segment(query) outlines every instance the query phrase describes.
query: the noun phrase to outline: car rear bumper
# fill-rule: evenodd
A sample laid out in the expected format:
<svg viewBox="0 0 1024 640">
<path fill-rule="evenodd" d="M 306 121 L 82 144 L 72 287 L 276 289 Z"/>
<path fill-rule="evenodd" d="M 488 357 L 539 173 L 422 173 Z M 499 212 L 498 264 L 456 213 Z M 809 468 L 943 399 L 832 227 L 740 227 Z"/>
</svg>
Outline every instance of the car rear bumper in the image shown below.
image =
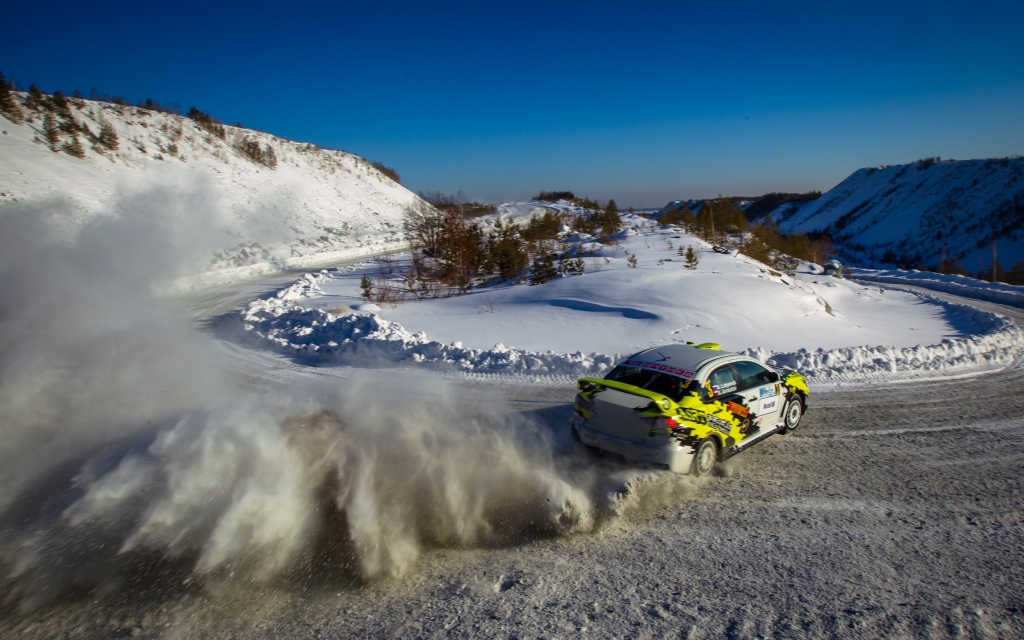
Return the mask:
<svg viewBox="0 0 1024 640">
<path fill-rule="evenodd" d="M 628 460 L 632 462 L 644 462 L 667 466 L 672 472 L 685 474 L 690 472 L 694 451 L 692 446 L 680 444 L 674 441 L 662 444 L 642 444 L 608 435 L 592 429 L 588 427 L 583 423 L 573 420 L 572 427 L 576 428 L 582 442 L 587 445 L 624 456 Z"/>
</svg>

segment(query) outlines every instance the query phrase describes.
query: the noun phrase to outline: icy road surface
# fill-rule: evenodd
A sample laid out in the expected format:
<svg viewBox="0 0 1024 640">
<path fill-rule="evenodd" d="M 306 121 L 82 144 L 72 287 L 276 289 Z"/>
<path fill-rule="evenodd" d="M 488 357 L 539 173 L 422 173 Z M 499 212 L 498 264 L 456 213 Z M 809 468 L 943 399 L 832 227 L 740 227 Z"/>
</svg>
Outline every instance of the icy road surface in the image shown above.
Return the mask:
<svg viewBox="0 0 1024 640">
<path fill-rule="evenodd" d="M 0 636 L 93 638 L 268 637 L 605 637 L 610 638 L 943 637 L 1018 638 L 1024 635 L 1024 541 L 1024 371 L 1019 367 L 963 379 L 888 385 L 815 394 L 805 422 L 792 436 L 774 437 L 729 462 L 726 474 L 701 481 L 660 473 L 627 497 L 621 515 L 591 533 L 565 537 L 527 537 L 493 548 L 429 550 L 405 577 L 359 585 L 332 572 L 312 570 L 259 588 L 231 584 L 213 590 L 167 579 L 159 562 L 132 584 L 107 592 L 69 598 L 25 614 L 7 608 L 0 617 Z M 572 388 L 502 385 L 510 407 L 558 431 L 568 419 Z M 277 356 L 226 345 L 221 355 L 257 388 L 324 373 L 295 365 Z M 987 303 L 971 303 L 1024 321 L 1024 312 Z M 469 396 L 481 392 L 477 385 L 462 382 L 458 387 Z M 611 460 L 594 459 L 596 468 L 616 464 Z M 343 381 L 353 370 L 332 370 Z"/>
</svg>

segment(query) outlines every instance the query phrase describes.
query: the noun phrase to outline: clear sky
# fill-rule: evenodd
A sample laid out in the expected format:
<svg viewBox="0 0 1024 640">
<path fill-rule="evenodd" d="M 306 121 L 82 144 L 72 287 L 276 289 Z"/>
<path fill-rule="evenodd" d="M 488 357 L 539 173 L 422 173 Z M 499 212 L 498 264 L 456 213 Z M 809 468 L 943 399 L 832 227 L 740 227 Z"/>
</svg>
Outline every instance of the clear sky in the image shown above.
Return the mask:
<svg viewBox="0 0 1024 640">
<path fill-rule="evenodd" d="M 961 159 L 1024 154 L 1024 5 L 1023 1 L 919 2 L 557 2 L 340 2 L 152 3 L 134 2 L 10 3 L 3 9 L 0 70 L 23 89 L 34 82 L 47 92 L 81 90 L 197 107 L 229 123 L 239 122 L 284 137 L 345 149 L 396 168 L 411 190 L 465 191 L 473 199 L 491 201 L 528 198 L 541 190 L 567 190 L 603 200 L 613 196 L 621 206 L 660 206 L 670 199 L 828 189 L 861 166 L 909 162 L 928 155 Z"/>
</svg>

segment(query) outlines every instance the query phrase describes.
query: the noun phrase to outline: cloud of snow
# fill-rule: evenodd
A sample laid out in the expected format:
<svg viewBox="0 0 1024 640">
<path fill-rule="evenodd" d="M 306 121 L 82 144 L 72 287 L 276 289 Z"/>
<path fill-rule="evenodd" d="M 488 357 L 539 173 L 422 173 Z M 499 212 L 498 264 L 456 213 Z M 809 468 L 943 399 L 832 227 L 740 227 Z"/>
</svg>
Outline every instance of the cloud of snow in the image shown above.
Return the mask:
<svg viewBox="0 0 1024 640">
<path fill-rule="evenodd" d="M 406 574 L 426 548 L 502 545 L 535 537 L 588 532 L 603 520 L 659 506 L 689 480 L 597 464 L 563 442 L 568 434 L 509 410 L 497 393 L 466 392 L 441 380 L 377 371 L 337 388 L 314 386 L 270 396 L 220 400 L 186 412 L 143 444 L 124 442 L 93 457 L 80 467 L 70 486 L 47 497 L 55 507 L 49 521 L 36 523 L 5 542 L 11 594 L 29 608 L 75 588 L 93 589 L 153 581 L 152 574 L 171 585 L 197 580 L 201 583 L 342 580 L 353 583 Z"/>
<path fill-rule="evenodd" d="M 73 592 L 142 585 L 177 588 L 185 581 L 311 579 L 324 571 L 355 582 L 404 574 L 427 547 L 497 545 L 534 536 L 584 532 L 618 509 L 615 496 L 626 485 L 620 470 L 579 459 L 566 445 L 567 430 L 512 413 L 496 394 L 467 393 L 441 381 L 380 371 L 331 389 L 312 383 L 261 397 L 239 391 L 218 367 L 211 338 L 186 323 L 172 301 L 152 296 L 152 284 L 176 273 L 194 255 L 186 240 L 204 227 L 186 220 L 169 229 L 162 218 L 204 216 L 202 193 L 185 196 L 156 192 L 120 200 L 110 214 L 86 225 L 73 241 L 55 242 L 39 222 L 45 215 L 70 215 L 61 203 L 5 208 L 0 218 L 0 571 L 0 595 L 29 608 Z"/>
<path fill-rule="evenodd" d="M 0 219 L 0 430 L 0 508 L 6 507 L 46 466 L 87 454 L 93 448 L 141 430 L 154 428 L 167 416 L 211 397 L 219 387 L 214 363 L 205 358 L 203 345 L 168 303 L 150 295 L 150 283 L 162 273 L 173 272 L 179 256 L 175 242 L 182 238 L 142 216 L 125 215 L 134 206 L 160 206 L 171 198 L 156 191 L 147 197 L 118 203 L 122 214 L 107 216 L 85 226 L 74 241 L 57 241 L 43 227 L 44 216 L 73 215 L 61 202 L 5 207 Z"/>
</svg>

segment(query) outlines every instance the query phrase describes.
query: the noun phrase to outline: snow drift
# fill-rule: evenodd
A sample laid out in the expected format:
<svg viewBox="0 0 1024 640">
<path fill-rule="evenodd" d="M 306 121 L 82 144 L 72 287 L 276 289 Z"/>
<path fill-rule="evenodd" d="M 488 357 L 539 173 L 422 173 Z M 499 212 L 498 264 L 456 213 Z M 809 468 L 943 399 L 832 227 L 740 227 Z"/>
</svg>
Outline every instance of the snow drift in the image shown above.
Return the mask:
<svg viewBox="0 0 1024 640">
<path fill-rule="evenodd" d="M 850 276 L 856 280 L 894 285 L 909 285 L 952 294 L 971 299 L 982 300 L 1011 306 L 1024 308 L 1024 286 L 1013 285 L 997 282 L 989 282 L 955 274 L 943 274 L 913 270 L 880 270 L 853 268 L 849 270 Z"/>
<path fill-rule="evenodd" d="M 302 306 L 302 301 L 320 294 L 320 284 L 332 276 L 326 270 L 316 274 L 309 274 L 273 295 L 252 302 L 224 319 L 222 329 L 253 345 L 272 349 L 310 364 L 325 363 L 362 367 L 407 366 L 475 376 L 514 376 L 524 380 L 532 378 L 549 382 L 602 374 L 627 354 L 537 352 L 498 345 L 491 349 L 475 349 L 431 340 L 423 332 L 411 333 L 398 323 L 380 318 L 376 313 L 359 312 L 336 315 L 324 310 Z M 921 296 L 975 329 L 973 334 L 962 338 L 946 339 L 935 345 L 908 347 L 871 346 L 775 352 L 756 347 L 738 350 L 778 366 L 798 370 L 812 381 L 860 381 L 970 372 L 1005 366 L 1024 355 L 1024 337 L 1015 323 L 1007 317 L 928 296 Z"/>
</svg>

